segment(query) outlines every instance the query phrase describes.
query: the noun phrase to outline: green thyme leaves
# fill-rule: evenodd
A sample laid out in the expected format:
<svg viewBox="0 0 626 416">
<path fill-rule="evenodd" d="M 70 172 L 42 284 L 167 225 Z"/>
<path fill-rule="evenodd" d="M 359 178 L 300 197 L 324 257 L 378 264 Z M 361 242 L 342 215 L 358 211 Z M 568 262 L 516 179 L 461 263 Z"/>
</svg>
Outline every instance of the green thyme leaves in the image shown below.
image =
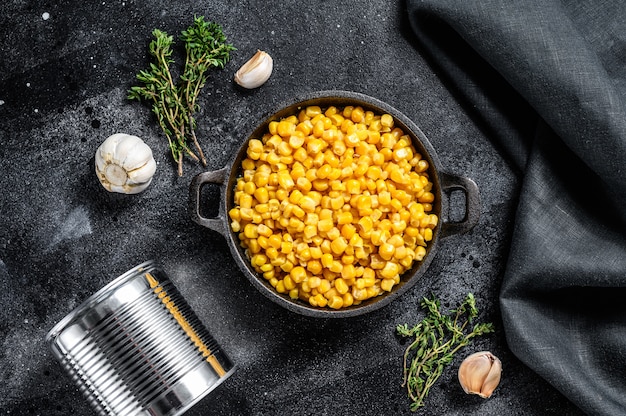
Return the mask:
<svg viewBox="0 0 626 416">
<path fill-rule="evenodd" d="M 206 20 L 201 16 L 194 18 L 194 24 L 182 32 L 180 38 L 185 44 L 185 61 L 183 70 L 178 80 L 174 79 L 172 66 L 174 62 L 172 58 L 174 37 L 156 28 L 152 33 L 153 39 L 149 45 L 149 52 L 155 62 L 149 64 L 149 69 L 140 71 L 137 75 L 137 80 L 143 85 L 130 87 L 128 98 L 150 103 L 159 125 L 167 138 L 172 155 L 178 166 L 178 175 L 182 176 L 183 157 L 187 156 L 195 161 L 199 161 L 206 166 L 206 160 L 196 137 L 196 122 L 194 115 L 199 109 L 197 99 L 208 78 L 208 71 L 213 68 L 222 69 L 230 58 L 230 52 L 236 49 L 228 43 L 220 25 Z"/>
</svg>

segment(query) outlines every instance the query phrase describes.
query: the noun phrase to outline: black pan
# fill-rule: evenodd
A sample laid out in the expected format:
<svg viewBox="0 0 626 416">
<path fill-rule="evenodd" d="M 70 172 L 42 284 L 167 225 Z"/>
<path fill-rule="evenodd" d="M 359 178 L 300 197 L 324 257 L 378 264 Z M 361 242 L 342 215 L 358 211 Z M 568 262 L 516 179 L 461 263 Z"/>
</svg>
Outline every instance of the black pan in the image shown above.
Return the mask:
<svg viewBox="0 0 626 416">
<path fill-rule="evenodd" d="M 381 308 L 404 293 L 421 279 L 435 255 L 441 238 L 467 232 L 477 224 L 480 213 L 480 201 L 477 185 L 469 178 L 449 174 L 444 172 L 434 149 L 422 131 L 409 119 L 391 106 L 374 98 L 359 93 L 342 91 L 320 91 L 297 100 L 274 113 L 259 124 L 240 146 L 226 166 L 221 169 L 202 173 L 193 178 L 190 187 L 190 214 L 192 219 L 199 224 L 221 234 L 225 238 L 234 259 L 243 273 L 257 289 L 273 301 L 291 311 L 308 316 L 326 318 L 357 316 Z M 415 149 L 430 163 L 429 176 L 433 186 L 432 192 L 435 197 L 432 213 L 436 214 L 440 220 L 426 249 L 426 254 L 422 261 L 414 263 L 413 267 L 404 273 L 399 284 L 395 286 L 392 291 L 349 307 L 337 310 L 314 307 L 303 301 L 290 299 L 288 295 L 279 294 L 264 278 L 255 271 L 239 242 L 239 238 L 230 228 L 229 210 L 233 207 L 233 195 L 236 182 L 241 173 L 241 161 L 245 159 L 248 142 L 251 138 L 260 138 L 267 131 L 269 122 L 295 114 L 302 108 L 311 105 L 316 105 L 324 108 L 333 105 L 337 107 L 360 106 L 377 114 L 387 113 L 392 115 L 396 126 L 401 128 L 410 135 Z M 217 184 L 220 188 L 220 201 L 216 218 L 208 218 L 202 215 L 201 190 L 206 184 Z M 465 196 L 465 215 L 461 221 L 455 222 L 447 219 L 450 193 L 456 190 L 463 192 Z"/>
</svg>

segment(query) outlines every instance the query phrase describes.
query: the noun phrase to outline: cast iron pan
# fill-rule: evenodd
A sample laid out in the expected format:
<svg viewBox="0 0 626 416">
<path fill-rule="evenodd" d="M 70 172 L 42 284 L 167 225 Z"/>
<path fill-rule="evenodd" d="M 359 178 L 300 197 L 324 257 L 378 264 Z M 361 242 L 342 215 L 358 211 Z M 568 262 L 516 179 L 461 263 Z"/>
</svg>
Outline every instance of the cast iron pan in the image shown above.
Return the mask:
<svg viewBox="0 0 626 416">
<path fill-rule="evenodd" d="M 480 200 L 477 186 L 471 179 L 450 174 L 443 171 L 434 149 L 420 129 L 409 119 L 391 106 L 374 98 L 359 93 L 343 91 L 322 91 L 307 95 L 282 108 L 261 122 L 240 146 L 226 166 L 220 170 L 203 172 L 194 177 L 190 185 L 190 196 L 189 205 L 191 218 L 199 224 L 221 234 L 226 239 L 233 257 L 241 270 L 256 288 L 273 301 L 291 311 L 311 317 L 332 318 L 357 316 L 381 308 L 403 294 L 423 276 L 436 253 L 440 238 L 467 232 L 477 224 L 480 213 Z M 415 262 L 413 266 L 402 275 L 401 282 L 390 292 L 365 301 L 358 305 L 336 310 L 311 306 L 303 301 L 290 299 L 288 295 L 279 294 L 269 283 L 252 268 L 236 234 L 231 231 L 228 213 L 233 206 L 233 195 L 236 182 L 241 173 L 241 161 L 245 159 L 248 142 L 251 138 L 260 138 L 267 131 L 269 122 L 295 114 L 301 108 L 315 104 L 323 108 L 333 105 L 338 107 L 353 106 L 361 106 L 378 114 L 388 113 L 394 117 L 395 124 L 411 136 L 415 149 L 430 163 L 429 176 L 433 186 L 432 192 L 435 196 L 432 213 L 437 214 L 440 220 L 426 249 L 426 254 L 421 262 Z M 220 201 L 216 218 L 208 218 L 202 215 L 201 190 L 206 184 L 217 184 L 220 188 Z M 449 206 L 449 194 L 456 190 L 463 192 L 466 200 L 464 218 L 457 222 L 450 221 L 447 217 Z"/>
</svg>

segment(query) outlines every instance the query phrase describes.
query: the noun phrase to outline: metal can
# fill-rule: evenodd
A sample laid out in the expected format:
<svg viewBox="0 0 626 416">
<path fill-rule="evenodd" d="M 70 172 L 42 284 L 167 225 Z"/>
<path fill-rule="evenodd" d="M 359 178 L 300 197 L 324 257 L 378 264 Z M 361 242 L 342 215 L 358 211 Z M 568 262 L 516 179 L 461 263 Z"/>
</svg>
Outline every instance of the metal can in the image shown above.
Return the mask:
<svg viewBox="0 0 626 416">
<path fill-rule="evenodd" d="M 131 269 L 94 294 L 52 328 L 46 338 L 54 355 L 73 379 L 99 415 L 116 416 L 146 415 L 155 416 L 174 416 L 182 414 L 214 389 L 234 372 L 235 366 L 198 318 L 165 273 L 152 262 L 148 261 Z"/>
</svg>

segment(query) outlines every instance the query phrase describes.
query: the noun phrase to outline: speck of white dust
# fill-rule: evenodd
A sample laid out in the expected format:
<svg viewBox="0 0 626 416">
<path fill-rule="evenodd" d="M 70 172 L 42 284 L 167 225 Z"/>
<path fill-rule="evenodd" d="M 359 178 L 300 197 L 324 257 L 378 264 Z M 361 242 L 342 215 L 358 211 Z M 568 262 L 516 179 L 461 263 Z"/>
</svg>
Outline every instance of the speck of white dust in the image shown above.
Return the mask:
<svg viewBox="0 0 626 416">
<path fill-rule="evenodd" d="M 48 12 L 44 12 L 42 15 L 42 18 L 44 21 L 49 19 L 50 18 L 50 14 Z"/>
</svg>

